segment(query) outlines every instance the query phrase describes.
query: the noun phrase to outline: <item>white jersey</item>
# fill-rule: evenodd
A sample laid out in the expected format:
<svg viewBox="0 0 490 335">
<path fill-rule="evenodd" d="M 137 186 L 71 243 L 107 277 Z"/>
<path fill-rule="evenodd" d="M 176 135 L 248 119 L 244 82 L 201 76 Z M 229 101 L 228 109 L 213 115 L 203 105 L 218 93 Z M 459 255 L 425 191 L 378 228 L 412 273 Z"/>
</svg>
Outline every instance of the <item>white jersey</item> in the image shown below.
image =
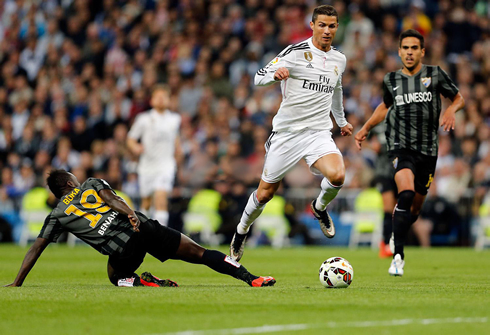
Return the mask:
<svg viewBox="0 0 490 335">
<path fill-rule="evenodd" d="M 149 174 L 155 173 L 167 169 L 175 169 L 175 145 L 177 137 L 179 133 L 181 118 L 179 114 L 166 110 L 162 114 L 153 109 L 137 115 L 135 121 L 128 134 L 128 137 L 137 140 L 141 140 L 144 150 L 140 157 L 138 168 L 140 174 L 144 173 Z"/>
<path fill-rule="evenodd" d="M 341 79 L 346 67 L 346 58 L 344 54 L 332 47 L 327 53 L 313 46 L 311 37 L 300 43 L 291 45 L 286 48 L 264 68 L 259 70 L 255 76 L 255 85 L 264 86 L 275 83 L 274 74 L 278 68 L 284 67 L 289 70 L 289 79 L 281 81 L 281 86 L 283 99 L 277 114 L 273 120 L 273 131 L 277 132 L 281 131 L 296 132 L 307 130 L 330 130 L 333 126 L 330 116 L 331 110 L 339 128 L 347 124 L 344 113 L 342 101 L 342 88 Z"/>
</svg>

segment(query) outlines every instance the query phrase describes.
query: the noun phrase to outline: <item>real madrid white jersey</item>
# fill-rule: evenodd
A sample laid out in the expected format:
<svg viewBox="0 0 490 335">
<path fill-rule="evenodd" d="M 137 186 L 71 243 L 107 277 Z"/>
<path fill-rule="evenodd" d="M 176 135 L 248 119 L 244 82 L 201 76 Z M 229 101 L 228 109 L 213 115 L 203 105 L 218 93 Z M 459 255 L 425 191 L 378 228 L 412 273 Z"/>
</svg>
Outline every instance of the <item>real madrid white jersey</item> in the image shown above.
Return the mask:
<svg viewBox="0 0 490 335">
<path fill-rule="evenodd" d="M 255 77 L 255 85 L 264 86 L 275 83 L 274 74 L 278 68 L 284 67 L 289 70 L 289 79 L 281 81 L 281 87 L 283 99 L 277 114 L 273 120 L 273 131 L 277 132 L 281 131 L 296 132 L 308 129 L 315 130 L 330 130 L 333 126 L 330 116 L 331 110 L 339 128 L 347 124 L 344 113 L 342 101 L 342 88 L 341 79 L 346 67 L 346 58 L 344 54 L 332 47 L 327 53 L 313 46 L 311 37 L 300 43 L 291 45 L 286 48 L 265 67 L 259 70 Z"/>
<path fill-rule="evenodd" d="M 151 110 L 137 115 L 135 121 L 127 136 L 136 140 L 140 140 L 144 147 L 144 151 L 140 158 L 138 168 L 139 173 L 152 173 L 173 167 L 175 164 L 175 143 L 179 132 L 181 120 L 181 116 L 177 113 L 166 110 L 162 114 L 155 110 Z"/>
</svg>

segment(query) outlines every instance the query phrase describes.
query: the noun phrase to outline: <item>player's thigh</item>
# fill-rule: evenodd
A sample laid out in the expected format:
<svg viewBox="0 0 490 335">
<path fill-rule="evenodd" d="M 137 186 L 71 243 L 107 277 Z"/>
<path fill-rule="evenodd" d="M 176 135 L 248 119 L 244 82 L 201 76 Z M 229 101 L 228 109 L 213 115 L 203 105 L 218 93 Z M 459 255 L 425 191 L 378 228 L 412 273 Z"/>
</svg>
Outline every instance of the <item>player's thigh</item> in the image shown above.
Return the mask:
<svg viewBox="0 0 490 335">
<path fill-rule="evenodd" d="M 304 158 L 309 167 L 311 172 L 316 175 L 322 175 L 327 178 L 330 182 L 336 182 L 336 184 L 342 184 L 345 176 L 345 168 L 342 155 L 334 141 L 329 130 L 325 130 L 323 131 L 308 131 L 305 140 L 305 146 L 307 149 L 304 155 Z"/>
<path fill-rule="evenodd" d="M 174 229 L 163 226 L 160 225 L 157 221 L 149 219 L 148 221 L 142 223 L 140 227 L 140 232 L 142 236 L 145 247 L 148 253 L 162 262 L 174 257 L 180 245 L 182 234 Z"/>
<path fill-rule="evenodd" d="M 343 158 L 340 154 L 336 153 L 332 153 L 321 157 L 311 166 L 319 171 L 320 171 L 322 175 L 328 179 L 331 183 L 339 185 L 343 184 L 345 176 L 345 168 Z"/>
<path fill-rule="evenodd" d="M 263 172 L 261 178 L 264 181 L 270 184 L 275 184 L 281 181 L 287 172 L 289 172 L 294 166 L 303 156 L 306 149 L 304 146 L 303 140 L 304 134 L 300 133 L 277 132 L 273 132 L 265 144 L 266 153 Z"/>
<path fill-rule="evenodd" d="M 395 170 L 394 179 L 398 190 L 398 194 L 404 191 L 410 190 L 415 192 L 415 186 L 414 182 L 417 171 L 415 157 L 416 153 L 411 151 L 405 150 L 397 150 L 395 151 L 390 151 L 388 154 L 392 162 L 393 166 Z"/>
<path fill-rule="evenodd" d="M 427 194 L 431 184 L 434 178 L 436 165 L 437 161 L 437 157 L 434 157 L 422 155 L 418 155 L 416 159 L 416 168 L 417 172 L 415 175 L 415 181 L 414 179 L 415 187 L 415 191 L 425 196 Z"/>
</svg>

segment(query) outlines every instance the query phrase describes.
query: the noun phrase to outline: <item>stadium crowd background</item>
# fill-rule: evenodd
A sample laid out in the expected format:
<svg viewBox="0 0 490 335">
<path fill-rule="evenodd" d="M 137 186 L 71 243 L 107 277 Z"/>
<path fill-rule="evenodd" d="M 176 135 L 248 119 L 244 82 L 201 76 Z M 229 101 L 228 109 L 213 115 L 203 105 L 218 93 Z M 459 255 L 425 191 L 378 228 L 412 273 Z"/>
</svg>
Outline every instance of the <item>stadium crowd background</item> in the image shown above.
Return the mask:
<svg viewBox="0 0 490 335">
<path fill-rule="evenodd" d="M 451 204 L 458 204 L 461 198 L 470 195 L 474 217 L 479 207 L 490 195 L 490 5 L 485 1 L 415 0 L 324 1 L 302 0 L 244 0 L 240 1 L 168 0 L 89 1 L 81 0 L 6 0 L 0 3 L 0 217 L 16 225 L 24 194 L 35 186 L 44 186 L 46 174 L 52 167 L 71 170 L 81 180 L 93 176 L 106 179 L 113 187 L 122 190 L 138 204 L 136 161 L 125 146 L 127 133 L 136 115 L 148 109 L 149 94 L 154 83 L 167 83 L 172 89 L 171 109 L 182 114 L 181 140 L 184 156 L 180 163 L 170 210 L 176 213 L 186 210 L 181 200 L 196 190 L 212 186 L 235 204 L 220 214 L 234 227 L 247 199 L 247 188 L 257 186 L 263 166 L 264 144 L 271 130 L 271 120 L 281 101 L 280 86 L 254 87 L 253 80 L 255 73 L 288 45 L 299 42 L 311 36 L 309 25 L 313 8 L 320 4 L 332 4 L 338 11 L 340 24 L 334 44 L 346 54 L 348 62 L 343 81 L 345 111 L 349 122 L 358 130 L 382 99 L 381 85 L 384 74 L 401 67 L 398 55 L 398 35 L 403 29 L 414 28 L 426 37 L 425 64 L 437 64 L 447 71 L 457 84 L 466 101 L 466 109 L 458 113 L 456 129 L 449 134 L 441 134 L 436 184 L 431 193 L 440 195 Z M 375 143 L 358 152 L 352 137 L 340 137 L 338 128 L 333 128 L 334 137 L 344 156 L 347 170 L 344 190 L 366 188 L 372 178 L 377 151 Z M 312 196 L 317 194 L 319 180 L 310 174 L 305 164 L 301 164 L 285 178 L 285 189 L 313 189 Z"/>
</svg>

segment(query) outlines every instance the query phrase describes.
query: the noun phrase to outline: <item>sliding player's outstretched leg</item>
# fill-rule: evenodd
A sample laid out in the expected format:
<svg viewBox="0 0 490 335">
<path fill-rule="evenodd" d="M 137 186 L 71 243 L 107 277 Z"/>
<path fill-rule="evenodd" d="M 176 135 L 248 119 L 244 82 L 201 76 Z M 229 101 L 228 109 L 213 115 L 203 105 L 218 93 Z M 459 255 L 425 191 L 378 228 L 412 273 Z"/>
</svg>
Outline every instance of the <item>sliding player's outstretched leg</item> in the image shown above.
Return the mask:
<svg viewBox="0 0 490 335">
<path fill-rule="evenodd" d="M 205 249 L 186 236 L 182 234 L 181 242 L 174 258 L 196 264 L 203 264 L 220 273 L 229 275 L 233 277 L 241 280 L 254 287 L 258 287 L 273 286 L 276 282 L 273 277 L 262 277 L 251 274 L 245 267 L 228 256 L 218 251 Z"/>
</svg>

